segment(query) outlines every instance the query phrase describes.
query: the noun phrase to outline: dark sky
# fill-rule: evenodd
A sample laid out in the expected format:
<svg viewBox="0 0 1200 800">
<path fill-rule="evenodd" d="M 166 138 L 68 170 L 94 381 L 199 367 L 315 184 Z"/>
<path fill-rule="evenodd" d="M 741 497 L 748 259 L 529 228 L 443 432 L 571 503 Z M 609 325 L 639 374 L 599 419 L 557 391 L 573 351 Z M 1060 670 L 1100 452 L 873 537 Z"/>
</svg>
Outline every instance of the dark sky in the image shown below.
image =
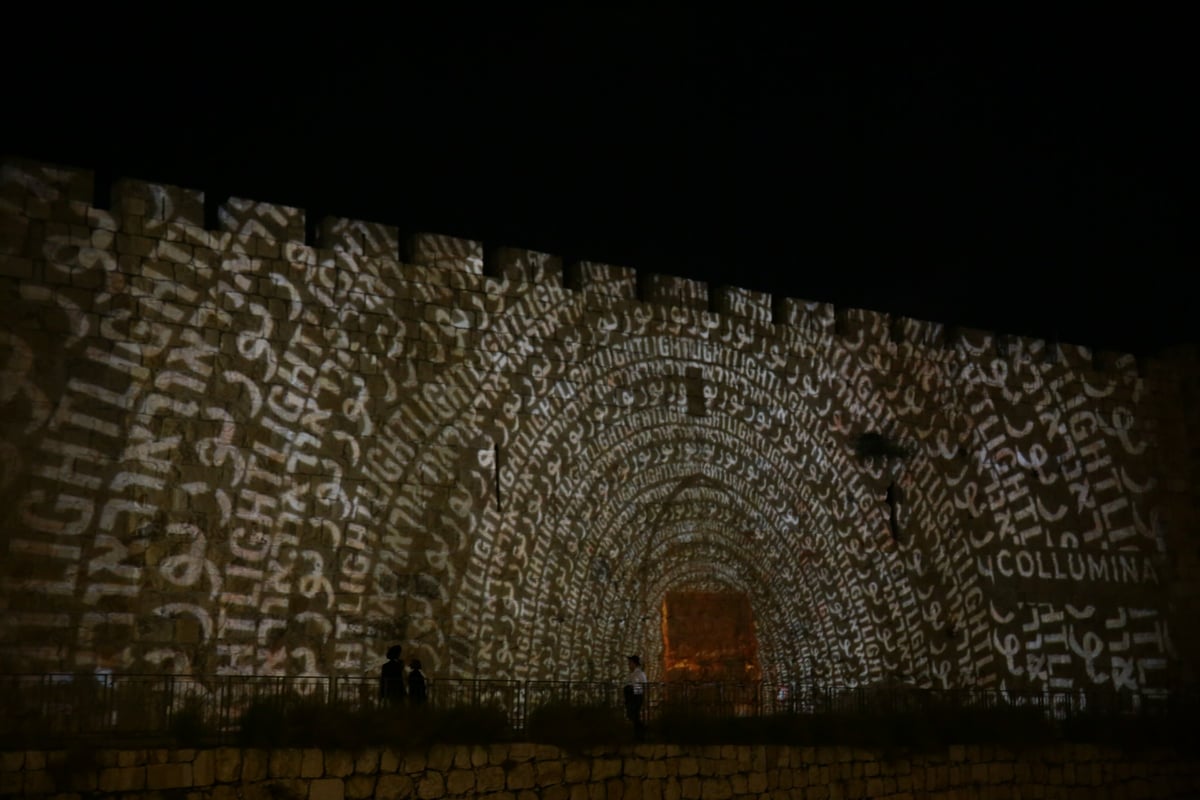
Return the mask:
<svg viewBox="0 0 1200 800">
<path fill-rule="evenodd" d="M 295 8 L 268 22 L 213 16 L 166 24 L 153 34 L 116 18 L 31 21 L 2 54 L 8 116 L 0 143 L 7 152 L 205 189 L 212 198 L 233 195 L 300 205 L 313 215 L 335 214 L 541 250 L 800 297 L 1140 352 L 1199 338 L 1192 330 L 1189 285 L 1195 263 L 1193 190 L 1195 69 L 1183 16 L 1098 17 L 1094 9 L 1056 19 L 977 8 L 961 19 L 883 18 L 871 9 L 838 20 L 799 13 L 706 12 L 693 9 L 489 12 L 453 8 L 338 19 L 333 8 L 305 20 Z"/>
</svg>

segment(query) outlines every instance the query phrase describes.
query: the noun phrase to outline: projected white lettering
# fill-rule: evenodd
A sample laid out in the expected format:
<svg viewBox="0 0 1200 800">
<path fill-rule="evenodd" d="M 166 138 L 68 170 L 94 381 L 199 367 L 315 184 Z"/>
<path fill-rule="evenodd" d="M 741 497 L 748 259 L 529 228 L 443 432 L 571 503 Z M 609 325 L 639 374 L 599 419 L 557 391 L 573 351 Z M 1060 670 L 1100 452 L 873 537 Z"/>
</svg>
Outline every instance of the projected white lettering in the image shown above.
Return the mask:
<svg viewBox="0 0 1200 800">
<path fill-rule="evenodd" d="M 568 290 L 550 256 L 508 250 L 501 277 L 484 277 L 481 246 L 447 237 L 417 237 L 412 264 L 400 263 L 394 229 L 341 219 L 326 223 L 324 248 L 305 247 L 302 211 L 235 199 L 220 210 L 221 232 L 199 226 L 197 192 L 124 182 L 111 214 L 70 197 L 78 173 L 17 161 L 4 166 L 2 213 L 26 234 L 3 253 L 39 265 L 32 275 L 0 278 L 0 412 L 5 421 L 0 463 L 5 538 L 3 665 L 13 669 L 104 668 L 259 674 L 371 673 L 397 640 L 435 676 L 612 678 L 614 653 L 642 652 L 653 678 L 661 664 L 660 610 L 666 591 L 741 591 L 751 600 L 764 676 L 861 684 L 902 675 L 924 685 L 1083 688 L 1094 684 L 1150 692 L 1168 685 L 1175 654 L 1170 638 L 1167 504 L 1153 456 L 1171 433 L 1156 422 L 1161 405 L 1127 356 L 1099 374 L 1081 349 L 1017 339 L 998 349 L 991 336 L 969 330 L 947 344 L 938 325 L 848 309 L 835 327 L 831 308 L 763 296 L 729 289 L 711 314 L 703 284 L 658 276 L 640 303 L 633 271 L 585 262 Z M 895 452 L 871 455 L 859 447 L 868 432 L 893 443 Z"/>
</svg>

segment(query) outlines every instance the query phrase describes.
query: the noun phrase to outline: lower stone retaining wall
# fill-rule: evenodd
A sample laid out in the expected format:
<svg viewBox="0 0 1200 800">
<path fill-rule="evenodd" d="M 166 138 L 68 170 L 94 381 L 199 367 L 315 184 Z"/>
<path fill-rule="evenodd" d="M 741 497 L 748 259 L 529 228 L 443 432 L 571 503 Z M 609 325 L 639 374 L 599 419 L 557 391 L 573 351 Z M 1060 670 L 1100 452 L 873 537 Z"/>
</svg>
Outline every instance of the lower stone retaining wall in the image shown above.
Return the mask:
<svg viewBox="0 0 1200 800">
<path fill-rule="evenodd" d="M 721 746 L 693 747 L 648 744 L 570 752 L 551 746 L 518 743 L 481 746 L 440 745 L 416 750 L 372 748 L 357 752 L 310 749 L 166 749 L 0 752 L 0 792 L 1 796 L 63 800 L 98 800 L 116 797 L 173 800 L 354 800 L 402 798 L 494 798 L 498 800 L 717 800 L 725 798 L 800 798 L 804 800 L 836 800 L 840 798 L 931 798 L 942 800 L 1009 798 L 1128 798 L 1200 798 L 1200 765 L 1188 755 L 1154 750 L 1131 755 L 1086 745 L 1067 745 L 1014 751 L 988 746 L 954 746 L 940 752 L 886 756 L 856 749 L 767 746 Z"/>
</svg>

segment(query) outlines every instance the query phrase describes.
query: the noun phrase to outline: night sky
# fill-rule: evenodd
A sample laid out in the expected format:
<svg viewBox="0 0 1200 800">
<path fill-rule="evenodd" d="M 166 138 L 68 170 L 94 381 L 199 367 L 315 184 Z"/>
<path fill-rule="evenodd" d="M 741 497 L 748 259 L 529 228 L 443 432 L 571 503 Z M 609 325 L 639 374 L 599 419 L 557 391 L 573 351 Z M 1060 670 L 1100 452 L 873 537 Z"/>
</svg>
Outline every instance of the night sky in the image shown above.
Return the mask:
<svg viewBox="0 0 1200 800">
<path fill-rule="evenodd" d="M 0 147 L 5 153 L 97 168 L 102 179 L 125 175 L 201 188 L 213 199 L 233 195 L 305 207 L 311 220 L 327 214 L 387 222 L 407 231 L 444 233 L 798 297 L 1143 353 L 1198 338 L 1191 323 L 1195 217 L 1183 188 L 1195 188 L 1194 65 L 1184 17 L 1126 17 L 1010 15 L 975 7 L 961 19 L 918 20 L 869 12 L 842 19 L 696 10 L 492 12 L 458 9 L 336 19 L 333 7 L 310 20 L 293 8 L 268 23 L 216 15 L 162 26 L 155 36 L 118 18 L 36 19 L 9 31 L 2 53 L 6 110 Z"/>
</svg>

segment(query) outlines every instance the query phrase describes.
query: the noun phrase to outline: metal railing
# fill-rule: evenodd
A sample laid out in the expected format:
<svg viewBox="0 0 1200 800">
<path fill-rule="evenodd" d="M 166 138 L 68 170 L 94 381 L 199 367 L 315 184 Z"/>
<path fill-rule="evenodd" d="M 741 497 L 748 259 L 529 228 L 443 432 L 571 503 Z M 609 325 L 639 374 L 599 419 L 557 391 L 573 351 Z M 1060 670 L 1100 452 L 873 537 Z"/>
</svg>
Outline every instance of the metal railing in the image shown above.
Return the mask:
<svg viewBox="0 0 1200 800">
<path fill-rule="evenodd" d="M 376 676 L 206 676 L 60 673 L 0 675 L 0 737 L 159 737 L 170 734 L 185 718 L 222 737 L 235 737 L 246 712 L 257 704 L 318 703 L 359 711 L 383 707 Z M 1152 716 L 1188 700 L 1195 709 L 1195 693 L 1126 693 L 1091 691 L 1009 691 L 990 689 L 929 690 L 906 686 L 847 687 L 756 683 L 652 683 L 647 686 L 643 712 L 649 723 L 673 712 L 712 717 L 758 717 L 781 715 L 918 713 L 982 711 L 1002 709 L 1035 709 L 1048 720 L 1062 721 L 1086 714 Z M 487 708 L 504 714 L 513 733 L 525 732 L 531 714 L 540 708 L 557 705 L 600 707 L 620 713 L 623 708 L 623 687 L 619 682 L 494 680 L 443 678 L 428 681 L 428 710 Z"/>
</svg>

